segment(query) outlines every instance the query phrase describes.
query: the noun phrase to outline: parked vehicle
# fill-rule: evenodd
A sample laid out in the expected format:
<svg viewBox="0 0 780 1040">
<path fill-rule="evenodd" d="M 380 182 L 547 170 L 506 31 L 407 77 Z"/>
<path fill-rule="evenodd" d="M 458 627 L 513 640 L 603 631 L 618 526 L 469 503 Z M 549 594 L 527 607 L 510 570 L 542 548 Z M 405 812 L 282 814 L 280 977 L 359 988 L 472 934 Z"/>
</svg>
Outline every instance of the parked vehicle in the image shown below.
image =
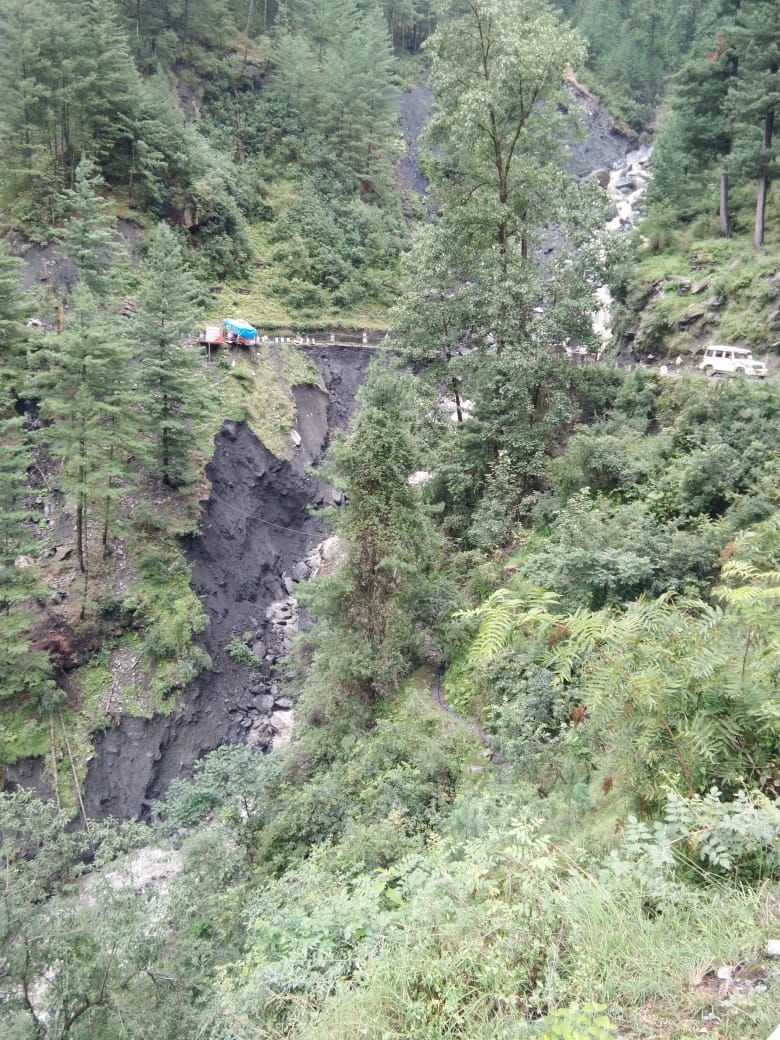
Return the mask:
<svg viewBox="0 0 780 1040">
<path fill-rule="evenodd" d="M 208 348 L 209 360 L 211 357 L 213 348 L 225 345 L 252 346 L 257 343 L 258 335 L 256 329 L 244 319 L 225 318 L 220 325 L 207 326 L 199 335 L 198 343 Z"/>
<path fill-rule="evenodd" d="M 256 344 L 258 336 L 256 329 L 244 319 L 239 319 L 225 318 L 223 321 L 225 332 L 225 342 L 241 346 L 252 346 Z"/>
<path fill-rule="evenodd" d="M 767 368 L 764 362 L 753 357 L 750 349 L 727 345 L 714 345 L 706 349 L 699 367 L 706 375 L 725 374 L 742 374 L 764 378 L 767 374 Z"/>
</svg>

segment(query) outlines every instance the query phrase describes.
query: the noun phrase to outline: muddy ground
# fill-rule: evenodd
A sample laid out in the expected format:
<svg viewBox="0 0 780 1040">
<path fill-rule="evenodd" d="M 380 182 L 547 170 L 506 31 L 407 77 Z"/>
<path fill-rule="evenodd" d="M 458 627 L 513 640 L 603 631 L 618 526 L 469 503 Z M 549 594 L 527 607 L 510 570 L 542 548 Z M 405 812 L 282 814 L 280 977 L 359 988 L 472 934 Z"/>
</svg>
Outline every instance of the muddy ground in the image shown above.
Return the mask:
<svg viewBox="0 0 780 1040">
<path fill-rule="evenodd" d="M 200 534 L 185 544 L 194 586 L 210 620 L 201 642 L 214 664 L 183 694 L 180 712 L 171 717 L 157 716 L 149 720 L 126 718 L 98 738 L 86 785 L 86 808 L 92 817 L 143 815 L 174 778 L 188 774 L 197 758 L 221 745 L 251 738 L 262 749 L 268 748 L 272 734 L 268 722 L 274 711 L 291 707 L 277 677 L 277 660 L 283 653 L 295 626 L 294 607 L 287 609 L 297 579 L 306 575 L 305 560 L 328 533 L 325 523 L 311 509 L 334 502 L 333 490 L 306 470 L 321 461 L 333 430 L 346 424 L 373 352 L 364 348 L 320 347 L 308 351 L 320 371 L 321 385 L 295 387 L 299 444 L 292 447 L 290 460 L 275 458 L 243 423 L 226 422 L 215 440 L 215 453 L 207 471 L 212 491 L 204 506 Z M 224 649 L 234 636 L 243 641 L 257 658 L 257 666 L 236 662 Z"/>
</svg>

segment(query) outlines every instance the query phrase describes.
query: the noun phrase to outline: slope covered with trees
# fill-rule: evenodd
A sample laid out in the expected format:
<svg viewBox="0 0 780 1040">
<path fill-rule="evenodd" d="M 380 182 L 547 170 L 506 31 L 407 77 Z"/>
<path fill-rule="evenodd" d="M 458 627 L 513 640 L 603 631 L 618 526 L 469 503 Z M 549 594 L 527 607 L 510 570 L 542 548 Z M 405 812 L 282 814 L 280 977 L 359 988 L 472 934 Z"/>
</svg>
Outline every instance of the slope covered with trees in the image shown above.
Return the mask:
<svg viewBox="0 0 780 1040">
<path fill-rule="evenodd" d="M 672 370 L 570 360 L 572 345 L 598 346 L 591 319 L 595 286 L 610 282 L 627 344 L 643 353 L 697 349 L 713 327 L 759 343 L 778 293 L 774 201 L 774 3 L 548 4 L 542 0 L 444 0 L 440 5 L 212 0 L 4 2 L 0 93 L 13 145 L 1 159 L 7 228 L 57 243 L 71 275 L 37 298 L 57 320 L 26 329 L 16 263 L 0 261 L 0 607 L 4 615 L 0 712 L 1 761 L 44 754 L 54 798 L 0 791 L 0 1023 L 8 1038 L 359 1038 L 583 1040 L 768 1036 L 780 1016 L 780 970 L 766 949 L 780 928 L 779 789 L 780 408 L 775 379 L 707 379 L 684 364 Z M 89 820 L 80 791 L 92 727 L 108 722 L 119 668 L 135 669 L 138 714 L 174 709 L 178 692 L 208 663 L 193 637 L 207 622 L 178 539 L 196 527 L 210 442 L 225 416 L 248 423 L 283 454 L 293 410 L 274 396 L 286 359 L 268 348 L 209 362 L 185 344 L 217 281 L 251 265 L 249 242 L 273 274 L 242 286 L 292 308 L 302 321 L 391 302 L 395 356 L 372 364 L 352 423 L 334 436 L 325 475 L 336 491 L 326 517 L 339 541 L 338 564 L 302 590 L 313 623 L 281 667 L 297 707 L 291 747 L 266 756 L 240 744 L 205 755 L 138 824 Z M 566 169 L 575 132 L 567 76 L 605 84 L 635 120 L 661 97 L 668 73 L 681 61 L 662 118 L 645 220 L 635 241 L 603 234 L 608 205 L 594 178 L 581 182 Z M 397 78 L 423 48 L 433 100 L 424 162 L 431 189 L 426 220 L 410 220 L 395 183 Z M 715 319 L 679 322 L 705 288 L 719 295 Z M 116 219 L 131 212 L 145 232 L 142 246 L 128 251 Z M 249 687 L 259 662 L 240 637 L 231 646 Z M 709 267 L 696 290 L 673 266 L 694 261 Z M 761 291 L 750 323 L 739 321 L 740 292 Z M 164 884 L 147 884 L 150 862 L 164 858 Z M 760 244 L 755 271 L 734 268 Z"/>
</svg>

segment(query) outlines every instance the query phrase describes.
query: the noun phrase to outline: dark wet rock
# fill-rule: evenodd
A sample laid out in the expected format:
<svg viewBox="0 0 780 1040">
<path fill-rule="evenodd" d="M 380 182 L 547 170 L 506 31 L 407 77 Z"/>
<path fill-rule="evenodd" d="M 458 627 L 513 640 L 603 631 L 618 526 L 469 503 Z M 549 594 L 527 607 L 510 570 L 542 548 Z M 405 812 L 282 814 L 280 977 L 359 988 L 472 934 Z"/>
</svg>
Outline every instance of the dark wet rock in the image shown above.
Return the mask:
<svg viewBox="0 0 780 1040">
<path fill-rule="evenodd" d="M 311 569 L 305 560 L 296 563 L 291 570 L 293 580 L 298 582 L 306 580 L 311 575 Z"/>
<path fill-rule="evenodd" d="M 570 147 L 569 171 L 576 177 L 585 179 L 595 172 L 600 184 L 604 187 L 609 183 L 609 170 L 617 166 L 632 148 L 636 147 L 635 141 L 616 123 L 606 107 L 595 97 L 578 84 L 571 81 L 568 85 L 570 98 L 579 115 L 584 133 L 579 139 L 573 141 Z M 601 174 L 607 173 L 606 184 L 601 181 Z"/>
<path fill-rule="evenodd" d="M 433 102 L 430 88 L 425 84 L 418 84 L 401 95 L 401 124 L 405 150 L 399 164 L 398 177 L 402 188 L 421 197 L 427 192 L 428 182 L 420 170 L 418 140 L 431 115 Z"/>
</svg>

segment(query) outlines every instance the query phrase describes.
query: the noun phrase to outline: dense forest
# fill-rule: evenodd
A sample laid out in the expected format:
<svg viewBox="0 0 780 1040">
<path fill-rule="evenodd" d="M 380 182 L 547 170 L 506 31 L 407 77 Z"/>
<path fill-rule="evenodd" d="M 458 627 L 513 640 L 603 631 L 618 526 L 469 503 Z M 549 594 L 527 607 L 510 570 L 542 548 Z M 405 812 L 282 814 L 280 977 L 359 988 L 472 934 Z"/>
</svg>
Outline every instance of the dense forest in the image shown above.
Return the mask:
<svg viewBox="0 0 780 1040">
<path fill-rule="evenodd" d="M 780 392 L 780 215 L 776 113 L 780 104 L 779 0 L 47 0 L 0 0 L 0 609 L 0 1032 L 10 1040 L 196 1039 L 629 1040 L 764 1040 L 780 1022 Z M 769 374 L 703 374 L 702 354 L 716 343 L 753 349 Z M 203 348 L 197 331 L 240 311 L 261 333 L 254 344 Z"/>
</svg>

